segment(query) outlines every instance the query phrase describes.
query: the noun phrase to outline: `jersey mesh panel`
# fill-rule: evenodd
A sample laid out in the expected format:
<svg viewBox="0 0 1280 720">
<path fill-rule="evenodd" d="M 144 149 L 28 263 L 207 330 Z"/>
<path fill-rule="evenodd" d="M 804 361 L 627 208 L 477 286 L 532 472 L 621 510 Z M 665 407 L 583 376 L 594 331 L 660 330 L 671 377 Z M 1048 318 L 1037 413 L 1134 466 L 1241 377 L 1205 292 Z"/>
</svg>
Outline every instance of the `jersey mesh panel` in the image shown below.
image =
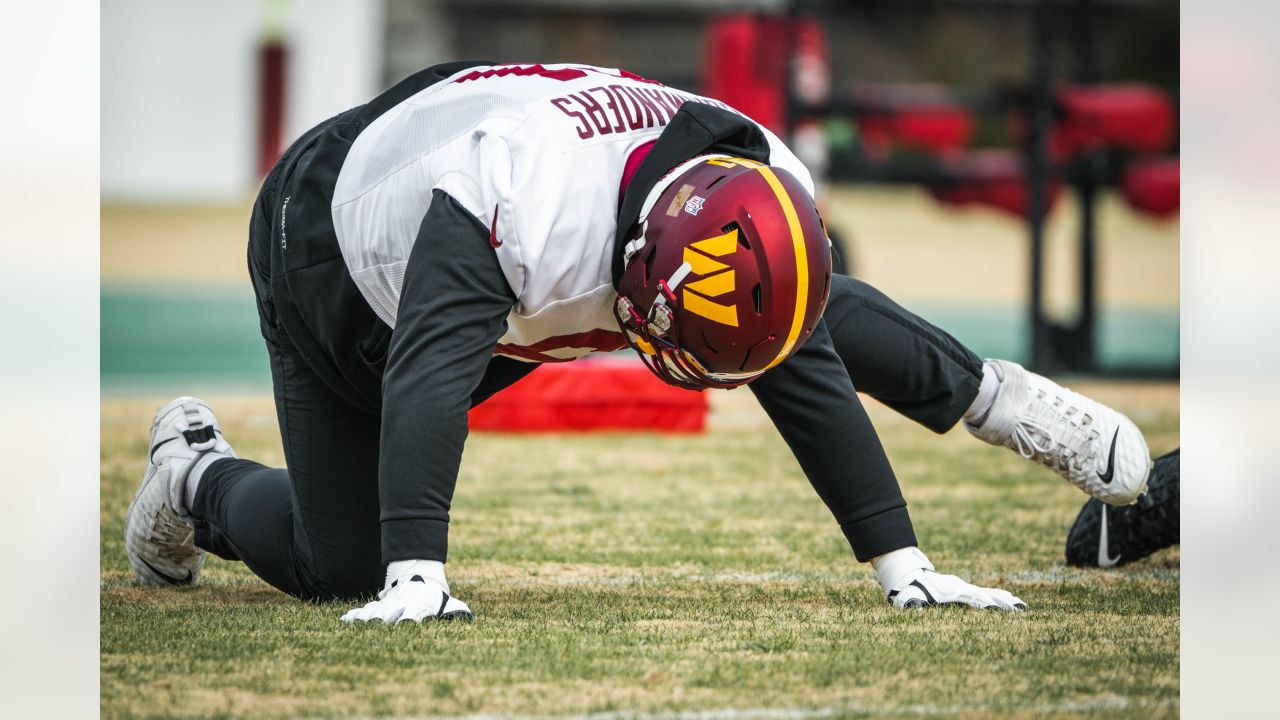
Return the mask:
<svg viewBox="0 0 1280 720">
<path fill-rule="evenodd" d="M 369 267 L 352 273 L 352 278 L 367 302 L 382 321 L 394 327 L 398 309 L 399 291 L 403 284 L 406 261 Z"/>
</svg>

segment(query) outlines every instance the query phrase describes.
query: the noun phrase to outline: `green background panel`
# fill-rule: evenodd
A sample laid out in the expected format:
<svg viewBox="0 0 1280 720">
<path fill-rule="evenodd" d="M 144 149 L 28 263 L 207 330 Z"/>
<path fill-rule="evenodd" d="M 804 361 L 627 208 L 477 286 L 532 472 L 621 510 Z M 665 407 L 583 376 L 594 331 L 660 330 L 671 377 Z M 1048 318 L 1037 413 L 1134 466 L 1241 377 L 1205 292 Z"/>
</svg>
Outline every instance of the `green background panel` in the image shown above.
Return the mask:
<svg viewBox="0 0 1280 720">
<path fill-rule="evenodd" d="M 247 288 L 217 285 L 165 286 L 107 284 L 101 294 L 101 369 L 103 389 L 110 391 L 144 391 L 179 390 L 193 392 L 236 389 L 263 390 L 271 385 L 267 357 L 260 334 L 254 298 Z M 1177 365 L 1179 349 L 1179 323 L 1177 311 L 1111 309 L 1099 313 L 1099 354 L 1104 367 L 1135 366 L 1160 368 Z M 907 303 L 911 309 L 954 335 L 982 356 L 1024 361 L 1028 335 L 1021 307 L 950 304 Z"/>
</svg>

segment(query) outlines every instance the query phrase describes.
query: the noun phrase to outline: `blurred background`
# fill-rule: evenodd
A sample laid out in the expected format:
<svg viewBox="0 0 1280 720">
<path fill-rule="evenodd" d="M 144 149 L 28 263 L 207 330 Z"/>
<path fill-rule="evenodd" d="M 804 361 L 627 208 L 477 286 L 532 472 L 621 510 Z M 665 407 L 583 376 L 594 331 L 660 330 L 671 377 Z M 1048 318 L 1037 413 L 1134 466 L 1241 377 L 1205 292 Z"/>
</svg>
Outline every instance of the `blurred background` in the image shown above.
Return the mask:
<svg viewBox="0 0 1280 720">
<path fill-rule="evenodd" d="M 510 62 L 577 62 L 624 68 L 670 85 L 717 97 L 783 134 L 820 179 L 822 212 L 837 239 L 842 266 L 970 344 L 980 354 L 1015 359 L 1058 374 L 1177 378 L 1179 368 L 1178 3 L 1165 0 L 897 0 L 833 2 L 726 2 L 714 0 L 307 0 L 261 0 L 215 5 L 187 0 L 118 0 L 102 7 L 101 96 L 101 372 L 103 393 L 266 389 L 270 380 L 244 263 L 249 208 L 261 178 L 285 145 L 312 125 L 366 100 L 423 66 L 461 57 Z"/>
</svg>

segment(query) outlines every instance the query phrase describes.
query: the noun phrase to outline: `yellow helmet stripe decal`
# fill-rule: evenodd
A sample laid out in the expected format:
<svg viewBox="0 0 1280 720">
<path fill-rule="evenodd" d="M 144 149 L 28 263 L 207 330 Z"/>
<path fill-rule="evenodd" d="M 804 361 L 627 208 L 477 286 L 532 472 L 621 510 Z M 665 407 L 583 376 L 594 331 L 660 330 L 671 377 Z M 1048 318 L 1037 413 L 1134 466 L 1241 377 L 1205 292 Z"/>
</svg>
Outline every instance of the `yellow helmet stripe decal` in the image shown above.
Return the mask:
<svg viewBox="0 0 1280 720">
<path fill-rule="evenodd" d="M 795 309 L 788 335 L 778 355 L 764 370 L 770 369 L 784 360 L 795 346 L 801 330 L 807 305 L 808 281 L 807 251 L 797 212 L 786 190 L 771 169 L 767 166 L 761 165 L 757 169 L 773 191 L 780 204 L 788 224 L 795 256 L 797 284 Z"/>
</svg>

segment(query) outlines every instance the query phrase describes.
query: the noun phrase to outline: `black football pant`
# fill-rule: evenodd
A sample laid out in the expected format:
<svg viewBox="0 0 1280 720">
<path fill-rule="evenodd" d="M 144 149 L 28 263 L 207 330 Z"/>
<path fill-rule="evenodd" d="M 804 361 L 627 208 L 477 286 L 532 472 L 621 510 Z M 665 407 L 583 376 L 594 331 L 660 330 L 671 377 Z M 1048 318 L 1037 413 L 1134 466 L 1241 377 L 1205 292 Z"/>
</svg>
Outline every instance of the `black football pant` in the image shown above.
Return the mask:
<svg viewBox="0 0 1280 720">
<path fill-rule="evenodd" d="M 357 599 L 376 593 L 382 585 L 378 485 L 380 418 L 341 399 L 316 374 L 271 315 L 271 307 L 260 298 L 262 329 L 269 353 L 277 413 L 288 469 L 270 468 L 246 459 L 221 460 L 208 467 L 191 510 L 197 521 L 197 545 L 223 558 L 243 560 L 259 577 L 287 593 L 303 599 Z M 945 432 L 959 420 L 976 395 L 982 373 L 982 361 L 952 337 L 909 312 L 866 283 L 844 276 L 835 276 L 824 321 L 841 362 L 858 389 L 936 432 Z M 496 357 L 473 399 L 473 405 L 522 377 L 538 366 Z M 879 536 L 861 539 L 864 546 L 885 551 L 916 543 L 908 521 L 870 530 Z M 764 407 L 776 421 L 779 413 L 803 412 L 815 400 L 798 387 L 794 400 L 774 392 Z M 868 443 L 867 456 L 882 457 L 876 436 L 869 428 L 850 436 L 814 438 L 816 442 Z M 893 487 L 867 486 L 858 492 L 897 494 L 896 480 L 889 471 L 879 482 Z M 756 382 L 788 384 L 787 362 Z M 251 272 L 262 272 L 252 260 L 251 246 Z"/>
</svg>

